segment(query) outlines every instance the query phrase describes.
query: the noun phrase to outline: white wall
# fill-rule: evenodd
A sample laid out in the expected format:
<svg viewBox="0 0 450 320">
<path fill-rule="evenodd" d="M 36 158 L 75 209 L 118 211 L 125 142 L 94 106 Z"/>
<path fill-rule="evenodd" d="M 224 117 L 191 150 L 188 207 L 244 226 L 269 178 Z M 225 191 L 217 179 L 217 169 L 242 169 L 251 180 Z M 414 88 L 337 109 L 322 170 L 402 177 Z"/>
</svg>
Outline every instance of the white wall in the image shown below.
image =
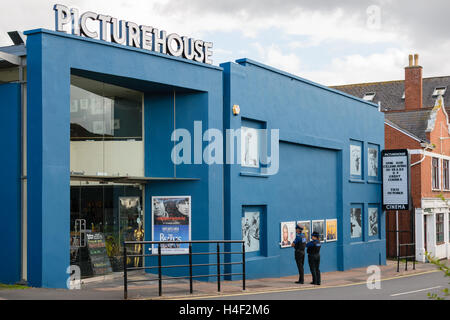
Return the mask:
<svg viewBox="0 0 450 320">
<path fill-rule="evenodd" d="M 439 199 L 422 199 L 422 206 L 421 213 L 423 218 L 418 217 L 418 210 L 416 210 L 416 252 L 418 261 L 425 261 L 425 259 L 421 260 L 419 256 L 420 251 L 423 246 L 420 239 L 425 236 L 425 231 L 427 236 L 427 251 L 433 256 L 440 259 L 446 258 L 450 259 L 450 250 L 449 227 L 449 218 L 450 208 L 445 202 Z M 439 245 L 436 244 L 436 213 L 444 213 L 444 243 Z M 427 230 L 424 230 L 422 221 L 422 227 L 421 228 L 419 220 L 425 221 L 426 218 Z M 450 203 L 450 199 L 446 201 Z"/>
</svg>

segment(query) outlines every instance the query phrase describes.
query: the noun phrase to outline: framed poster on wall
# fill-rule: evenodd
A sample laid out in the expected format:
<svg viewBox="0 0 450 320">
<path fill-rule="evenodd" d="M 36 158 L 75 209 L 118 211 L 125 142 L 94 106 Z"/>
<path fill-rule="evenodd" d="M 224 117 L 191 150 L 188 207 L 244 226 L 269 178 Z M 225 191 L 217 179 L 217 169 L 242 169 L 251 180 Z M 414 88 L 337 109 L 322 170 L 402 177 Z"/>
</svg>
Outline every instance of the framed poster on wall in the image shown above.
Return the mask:
<svg viewBox="0 0 450 320">
<path fill-rule="evenodd" d="M 379 229 L 378 222 L 378 208 L 376 207 L 369 207 L 368 210 L 368 225 L 369 229 L 368 231 L 368 235 L 372 237 L 373 236 L 377 236 L 378 234 L 378 227 Z"/>
<path fill-rule="evenodd" d="M 337 219 L 327 219 L 326 222 L 326 241 L 328 242 L 337 241 Z"/>
<path fill-rule="evenodd" d="M 244 167 L 259 168 L 259 143 L 258 130 L 254 128 L 246 127 L 242 126 L 241 129 L 241 165 Z"/>
<path fill-rule="evenodd" d="M 325 238 L 325 231 L 324 220 L 313 220 L 312 223 L 312 233 L 314 232 L 318 232 L 319 234 L 319 238 L 320 242 L 323 242 Z"/>
<path fill-rule="evenodd" d="M 379 164 L 378 155 L 378 148 L 377 148 L 373 146 L 369 146 L 368 151 L 368 176 L 371 178 L 378 178 L 378 162 Z"/>
<path fill-rule="evenodd" d="M 191 241 L 191 196 L 154 196 L 152 199 L 152 211 L 153 241 Z M 188 253 L 189 251 L 189 244 L 173 243 L 161 245 L 161 254 L 175 254 Z M 157 251 L 157 245 L 153 245 L 153 250 Z"/>
<path fill-rule="evenodd" d="M 350 146 L 350 172 L 351 176 L 356 176 L 360 177 L 362 175 L 362 171 L 361 164 L 362 164 L 361 159 L 362 158 L 361 153 L 361 149 L 362 149 L 360 145 L 356 145 L 352 144 Z"/>
<path fill-rule="evenodd" d="M 309 221 L 297 221 L 297 225 L 303 228 L 303 231 L 302 231 L 306 238 L 307 243 L 308 242 L 311 241 L 311 222 Z"/>
<path fill-rule="evenodd" d="M 245 244 L 245 250 L 247 253 L 260 251 L 260 212 L 256 211 L 244 211 L 242 219 L 242 238 Z"/>
<path fill-rule="evenodd" d="M 290 221 L 292 222 L 281 222 L 281 240 L 280 245 L 282 248 L 291 247 L 292 242 L 295 240 L 296 233 L 295 230 L 295 221 Z"/>
<path fill-rule="evenodd" d="M 351 234 L 351 238 L 361 238 L 362 236 L 362 209 L 360 208 L 351 208 L 350 215 L 351 229 L 350 227 Z"/>
</svg>

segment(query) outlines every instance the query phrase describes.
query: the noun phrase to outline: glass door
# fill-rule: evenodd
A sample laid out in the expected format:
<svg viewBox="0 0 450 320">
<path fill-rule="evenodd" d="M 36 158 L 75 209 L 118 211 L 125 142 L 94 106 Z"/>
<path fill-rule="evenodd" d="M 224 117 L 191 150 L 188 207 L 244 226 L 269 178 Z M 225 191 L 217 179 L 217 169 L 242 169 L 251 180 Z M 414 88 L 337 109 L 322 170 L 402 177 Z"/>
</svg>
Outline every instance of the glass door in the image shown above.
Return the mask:
<svg viewBox="0 0 450 320">
<path fill-rule="evenodd" d="M 144 240 L 144 227 L 142 203 L 142 186 L 128 185 L 100 184 L 96 182 L 71 182 L 71 205 L 70 234 L 71 248 L 70 252 L 71 260 L 71 265 L 79 265 L 82 278 L 105 275 L 114 272 L 123 271 L 123 241 Z M 128 266 L 142 266 L 143 261 L 138 257 L 132 257 L 127 260 Z M 128 246 L 129 254 L 142 254 L 142 245 Z"/>
</svg>

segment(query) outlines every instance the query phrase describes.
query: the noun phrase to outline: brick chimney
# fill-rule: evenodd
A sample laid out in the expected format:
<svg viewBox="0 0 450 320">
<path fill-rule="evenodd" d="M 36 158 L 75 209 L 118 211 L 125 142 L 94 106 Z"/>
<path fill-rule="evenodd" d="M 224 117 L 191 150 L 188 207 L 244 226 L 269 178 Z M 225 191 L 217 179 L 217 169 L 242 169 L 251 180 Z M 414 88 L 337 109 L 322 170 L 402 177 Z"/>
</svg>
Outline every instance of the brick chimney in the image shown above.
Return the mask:
<svg viewBox="0 0 450 320">
<path fill-rule="evenodd" d="M 409 55 L 409 66 L 405 68 L 405 110 L 419 109 L 422 108 L 422 68 L 419 64 L 419 55 L 414 53 L 414 63 L 413 60 L 413 55 Z"/>
</svg>

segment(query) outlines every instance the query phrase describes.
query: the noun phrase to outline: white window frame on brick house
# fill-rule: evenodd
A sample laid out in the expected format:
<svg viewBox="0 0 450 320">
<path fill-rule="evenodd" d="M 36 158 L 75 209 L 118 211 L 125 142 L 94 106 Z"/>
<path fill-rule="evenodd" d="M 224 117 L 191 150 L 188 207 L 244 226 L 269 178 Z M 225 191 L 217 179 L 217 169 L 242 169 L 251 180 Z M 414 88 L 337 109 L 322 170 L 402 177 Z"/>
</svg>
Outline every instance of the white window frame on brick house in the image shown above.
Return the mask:
<svg viewBox="0 0 450 320">
<path fill-rule="evenodd" d="M 448 191 L 450 190 L 450 161 L 447 159 L 442 159 L 442 184 L 443 190 Z M 447 164 L 447 168 L 446 169 L 444 165 L 445 163 Z"/>
<path fill-rule="evenodd" d="M 435 230 L 435 243 L 437 246 L 440 245 L 445 244 L 445 213 L 443 212 L 439 212 L 435 214 L 435 225 L 436 223 Z M 438 241 L 438 234 L 442 234 L 442 238 L 441 241 Z M 438 222 L 440 226 L 441 224 L 442 226 L 442 228 L 440 232 L 438 232 Z M 442 219 L 437 219 L 440 217 L 442 217 Z"/>
<path fill-rule="evenodd" d="M 431 186 L 432 190 L 439 191 L 441 190 L 441 159 L 436 157 L 431 157 Z M 435 187 L 435 175 L 433 171 L 434 167 L 433 166 L 433 160 L 436 159 L 437 161 L 438 166 L 437 167 L 437 172 L 438 184 L 436 189 Z"/>
</svg>

